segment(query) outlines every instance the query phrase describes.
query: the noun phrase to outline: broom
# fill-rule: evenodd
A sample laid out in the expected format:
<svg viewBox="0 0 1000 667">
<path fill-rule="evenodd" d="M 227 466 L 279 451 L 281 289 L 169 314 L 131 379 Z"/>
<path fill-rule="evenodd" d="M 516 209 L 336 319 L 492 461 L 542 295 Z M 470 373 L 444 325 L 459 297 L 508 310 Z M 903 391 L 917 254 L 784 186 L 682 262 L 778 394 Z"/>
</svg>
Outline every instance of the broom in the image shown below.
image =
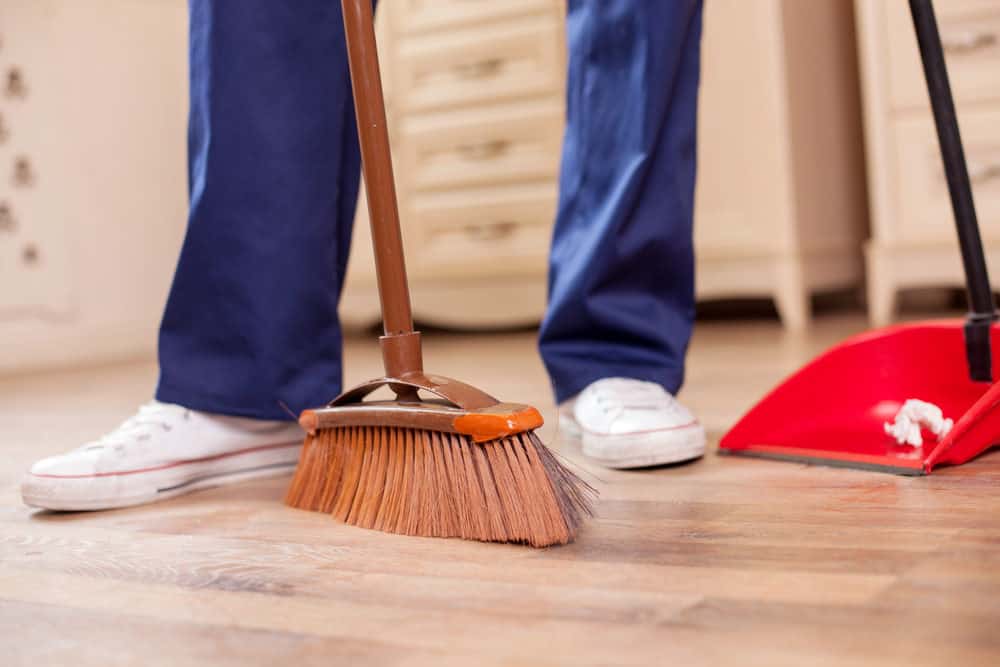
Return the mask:
<svg viewBox="0 0 1000 667">
<path fill-rule="evenodd" d="M 362 527 L 403 534 L 520 543 L 541 547 L 572 542 L 584 518 L 590 515 L 596 491 L 562 466 L 533 433 L 544 421 L 533 406 L 501 402 L 470 384 L 423 372 L 420 337 L 413 327 L 373 25 L 371 0 L 341 0 L 372 231 L 385 334 L 379 339 L 386 375 L 346 391 L 325 407 L 303 411 L 299 420 L 307 434 L 300 460 L 285 501 L 293 507 L 332 514 L 337 520 Z M 363 400 L 371 393 L 386 386 L 395 394 L 395 400 Z"/>
</svg>

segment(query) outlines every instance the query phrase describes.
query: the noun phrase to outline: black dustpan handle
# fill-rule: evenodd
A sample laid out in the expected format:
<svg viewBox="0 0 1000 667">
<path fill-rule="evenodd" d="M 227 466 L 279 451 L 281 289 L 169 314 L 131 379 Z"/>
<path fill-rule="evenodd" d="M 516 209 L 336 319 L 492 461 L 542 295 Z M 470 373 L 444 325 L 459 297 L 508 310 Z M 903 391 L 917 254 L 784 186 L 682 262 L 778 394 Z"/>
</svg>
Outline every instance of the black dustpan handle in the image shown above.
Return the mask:
<svg viewBox="0 0 1000 667">
<path fill-rule="evenodd" d="M 918 43 L 934 117 L 957 230 L 966 279 L 970 310 L 965 327 L 966 352 L 971 380 L 988 382 L 992 381 L 992 362 L 990 335 L 992 323 L 997 320 L 997 312 L 989 278 L 961 139 L 940 37 L 931 0 L 910 0 L 910 8 Z"/>
</svg>

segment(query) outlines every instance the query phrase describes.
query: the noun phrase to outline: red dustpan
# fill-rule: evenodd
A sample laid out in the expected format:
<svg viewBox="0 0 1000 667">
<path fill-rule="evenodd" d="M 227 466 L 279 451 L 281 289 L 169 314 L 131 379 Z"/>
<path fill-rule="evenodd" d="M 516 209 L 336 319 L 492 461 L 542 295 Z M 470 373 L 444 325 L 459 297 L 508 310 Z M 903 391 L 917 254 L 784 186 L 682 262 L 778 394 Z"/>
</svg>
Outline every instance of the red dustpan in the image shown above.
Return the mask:
<svg viewBox="0 0 1000 667">
<path fill-rule="evenodd" d="M 996 443 L 1000 434 L 1000 385 L 972 381 L 966 363 L 962 320 L 901 325 L 856 336 L 825 353 L 777 387 L 737 423 L 722 439 L 719 452 L 789 460 L 803 460 L 841 466 L 867 468 L 912 475 L 928 474 L 937 464 L 962 464 Z M 892 420 L 906 400 L 914 398 L 933 403 L 957 423 L 941 441 L 926 432 L 922 448 L 899 444 L 885 432 L 883 424 Z M 1000 345 L 1000 325 L 990 329 L 994 345 Z"/>
<path fill-rule="evenodd" d="M 811 462 L 916 475 L 930 473 L 937 465 L 964 463 L 1000 441 L 1000 384 L 991 384 L 1000 366 L 993 362 L 991 348 L 1000 344 L 1000 330 L 977 223 L 967 170 L 931 0 L 909 0 L 930 95 L 956 221 L 971 308 L 967 321 L 954 320 L 900 325 L 856 336 L 833 348 L 790 377 L 752 408 L 720 441 L 720 453 Z M 932 403 L 956 423 L 940 440 L 925 430 L 921 447 L 899 444 L 884 428 L 909 398 Z"/>
</svg>

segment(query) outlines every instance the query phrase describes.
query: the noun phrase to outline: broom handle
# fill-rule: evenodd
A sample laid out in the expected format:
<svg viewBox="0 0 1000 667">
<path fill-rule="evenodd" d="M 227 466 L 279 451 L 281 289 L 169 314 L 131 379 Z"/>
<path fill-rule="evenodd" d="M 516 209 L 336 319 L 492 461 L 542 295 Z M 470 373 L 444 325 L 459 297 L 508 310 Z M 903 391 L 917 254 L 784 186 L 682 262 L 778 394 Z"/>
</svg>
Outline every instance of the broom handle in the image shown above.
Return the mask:
<svg viewBox="0 0 1000 667">
<path fill-rule="evenodd" d="M 377 55 L 371 0 L 342 0 L 342 9 L 353 93 L 373 242 L 377 280 L 385 333 L 387 337 L 403 336 L 413 333 L 413 324 L 387 127 L 385 109 Z"/>
<path fill-rule="evenodd" d="M 978 381 L 992 381 L 992 358 L 990 346 L 990 332 L 997 313 L 988 272 L 961 138 L 941 41 L 931 0 L 910 0 L 910 7 L 936 126 L 959 242 L 966 279 L 970 310 L 965 327 L 966 349 L 971 379 Z"/>
</svg>

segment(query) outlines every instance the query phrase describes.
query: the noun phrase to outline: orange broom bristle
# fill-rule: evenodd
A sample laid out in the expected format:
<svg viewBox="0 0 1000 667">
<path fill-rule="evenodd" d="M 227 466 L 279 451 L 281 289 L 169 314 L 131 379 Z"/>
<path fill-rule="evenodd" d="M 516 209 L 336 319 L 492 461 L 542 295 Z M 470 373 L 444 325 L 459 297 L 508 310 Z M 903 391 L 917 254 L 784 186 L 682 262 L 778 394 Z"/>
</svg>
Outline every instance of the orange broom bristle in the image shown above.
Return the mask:
<svg viewBox="0 0 1000 667">
<path fill-rule="evenodd" d="M 371 426 L 322 429 L 307 438 L 285 502 L 293 507 L 332 514 L 336 519 L 352 525 L 408 535 L 463 538 L 484 541 L 524 543 L 538 548 L 572 542 L 584 518 L 591 515 L 596 491 L 560 464 L 532 431 L 484 443 L 474 443 L 468 436 L 418 429 Z"/>
</svg>

